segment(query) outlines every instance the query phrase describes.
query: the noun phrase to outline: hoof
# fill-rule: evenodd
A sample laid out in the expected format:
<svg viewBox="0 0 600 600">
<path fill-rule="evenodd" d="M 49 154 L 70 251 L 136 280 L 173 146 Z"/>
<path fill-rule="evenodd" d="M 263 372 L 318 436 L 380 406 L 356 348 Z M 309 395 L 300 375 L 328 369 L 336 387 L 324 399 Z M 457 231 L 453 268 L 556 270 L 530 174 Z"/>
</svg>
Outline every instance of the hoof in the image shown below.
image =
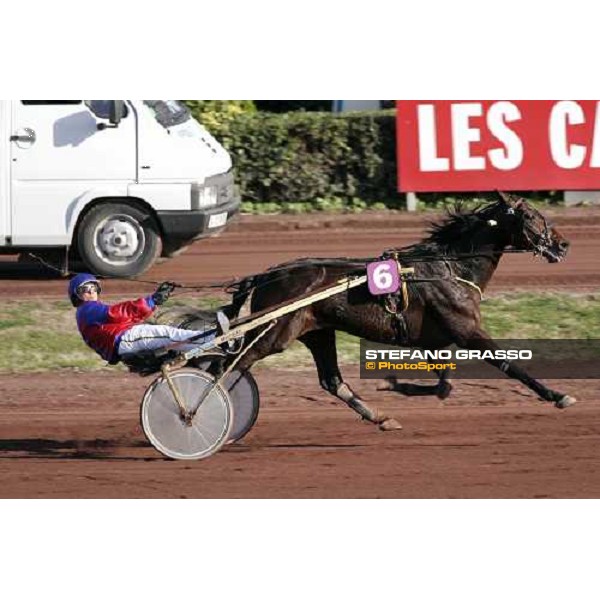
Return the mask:
<svg viewBox="0 0 600 600">
<path fill-rule="evenodd" d="M 380 423 L 379 424 L 379 429 L 382 431 L 388 431 L 401 430 L 402 426 L 399 422 L 392 418 L 388 418 Z"/>
<path fill-rule="evenodd" d="M 576 398 L 566 395 L 561 398 L 561 399 L 556 402 L 555 401 L 555 406 L 560 409 L 564 409 L 569 407 L 575 404 L 577 402 Z"/>
<path fill-rule="evenodd" d="M 445 399 L 449 397 L 452 390 L 453 389 L 451 384 L 447 382 L 444 382 L 444 384 L 438 387 L 436 394 L 439 399 Z"/>
</svg>

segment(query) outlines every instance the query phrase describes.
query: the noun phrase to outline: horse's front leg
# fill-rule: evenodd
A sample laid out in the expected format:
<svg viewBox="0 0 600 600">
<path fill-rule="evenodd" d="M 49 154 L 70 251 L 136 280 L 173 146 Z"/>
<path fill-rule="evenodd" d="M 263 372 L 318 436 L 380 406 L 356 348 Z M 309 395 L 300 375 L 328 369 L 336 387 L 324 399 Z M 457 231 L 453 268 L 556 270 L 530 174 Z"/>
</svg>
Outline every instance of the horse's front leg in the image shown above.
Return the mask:
<svg viewBox="0 0 600 600">
<path fill-rule="evenodd" d="M 520 367 L 508 360 L 484 359 L 490 364 L 499 369 L 509 377 L 520 381 L 538 395 L 543 401 L 552 402 L 558 408 L 564 409 L 576 403 L 575 398 L 548 388 L 538 381 L 530 376 Z M 476 333 L 467 340 L 461 345 L 468 349 L 497 351 L 499 347 L 484 330 L 477 330 Z"/>
</svg>

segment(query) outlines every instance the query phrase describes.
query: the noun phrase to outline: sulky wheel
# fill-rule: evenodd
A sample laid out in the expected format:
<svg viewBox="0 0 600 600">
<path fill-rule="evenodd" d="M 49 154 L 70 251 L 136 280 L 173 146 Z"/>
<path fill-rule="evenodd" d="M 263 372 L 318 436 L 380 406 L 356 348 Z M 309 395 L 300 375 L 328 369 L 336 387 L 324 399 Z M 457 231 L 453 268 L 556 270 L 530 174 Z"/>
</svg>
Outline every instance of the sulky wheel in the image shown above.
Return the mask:
<svg viewBox="0 0 600 600">
<path fill-rule="evenodd" d="M 258 417 L 260 406 L 260 398 L 258 386 L 250 371 L 242 372 L 234 370 L 225 376 L 220 383 L 229 396 L 233 409 L 233 422 L 227 443 L 233 443 L 242 439 L 253 427 Z M 193 364 L 198 368 L 213 374 L 213 368 L 215 361 L 223 361 L 223 354 L 205 357 L 199 357 Z"/>
<path fill-rule="evenodd" d="M 227 443 L 233 443 L 242 439 L 253 427 L 258 417 L 260 405 L 259 392 L 258 387 L 254 378 L 249 371 L 241 372 L 234 370 L 224 378 L 222 385 L 228 393 L 233 407 L 234 415 L 232 427 L 228 438 Z"/>
<path fill-rule="evenodd" d="M 185 368 L 170 374 L 171 383 L 176 387 L 180 400 L 188 414 L 187 419 L 183 417 L 178 403 L 166 378 L 161 376 L 152 383 L 145 393 L 141 407 L 141 421 L 143 430 L 151 444 L 161 453 L 169 458 L 190 460 L 206 458 L 214 454 L 227 442 L 233 422 L 233 411 L 228 394 L 220 385 L 216 384 L 213 377 L 200 370 Z M 194 418 L 188 418 L 192 413 Z"/>
</svg>

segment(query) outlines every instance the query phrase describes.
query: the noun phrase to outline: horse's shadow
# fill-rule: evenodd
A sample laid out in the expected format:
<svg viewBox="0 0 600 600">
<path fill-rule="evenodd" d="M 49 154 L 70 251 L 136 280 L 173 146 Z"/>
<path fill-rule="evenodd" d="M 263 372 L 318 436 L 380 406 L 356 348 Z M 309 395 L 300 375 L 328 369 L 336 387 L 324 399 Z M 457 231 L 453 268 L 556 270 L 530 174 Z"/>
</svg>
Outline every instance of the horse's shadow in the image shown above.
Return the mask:
<svg viewBox="0 0 600 600">
<path fill-rule="evenodd" d="M 139 460 L 143 461 L 164 460 L 169 460 L 164 457 L 158 456 L 149 457 L 145 456 L 116 456 L 113 451 L 117 448 L 151 448 L 150 444 L 142 440 L 110 440 L 104 439 L 82 440 L 58 440 L 42 438 L 14 438 L 14 439 L 0 439 L 0 459 L 19 459 L 38 458 L 90 460 Z"/>
</svg>

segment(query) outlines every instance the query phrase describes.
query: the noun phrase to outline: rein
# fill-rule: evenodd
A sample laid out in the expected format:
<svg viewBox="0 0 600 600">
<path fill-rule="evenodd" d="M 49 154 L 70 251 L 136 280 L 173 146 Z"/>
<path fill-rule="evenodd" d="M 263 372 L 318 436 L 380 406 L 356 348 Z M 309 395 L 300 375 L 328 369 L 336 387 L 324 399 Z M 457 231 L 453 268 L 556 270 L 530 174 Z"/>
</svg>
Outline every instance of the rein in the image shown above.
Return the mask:
<svg viewBox="0 0 600 600">
<path fill-rule="evenodd" d="M 264 274 L 258 273 L 240 279 L 236 279 L 196 286 L 191 286 L 180 284 L 175 284 L 177 289 L 198 291 L 206 289 L 221 289 L 233 294 L 236 286 L 245 281 Z M 407 291 L 405 296 L 404 291 L 406 283 L 429 283 L 443 281 L 459 281 L 476 289 L 483 300 L 483 292 L 475 283 L 453 275 L 449 278 L 413 278 L 403 279 L 403 293 L 405 302 L 407 306 Z M 435 260 L 452 261 L 470 257 L 484 257 L 490 254 L 471 253 L 456 255 L 447 255 L 441 254 L 422 255 L 418 257 L 409 257 L 411 262 L 425 262 Z M 298 259 L 297 261 L 269 269 L 266 273 L 274 273 L 280 271 L 286 271 L 286 273 L 272 278 L 264 283 L 251 286 L 252 290 L 258 289 L 286 276 L 290 266 L 300 263 L 303 259 Z M 79 272 L 66 271 L 51 264 L 34 254 L 30 252 L 29 255 L 45 267 L 66 277 L 77 275 Z M 162 282 L 150 280 L 143 280 L 130 277 L 124 277 L 118 279 L 152 285 L 158 285 Z M 368 258 L 364 259 L 350 259 L 346 262 L 366 264 L 376 262 L 380 258 Z M 319 266 L 319 259 L 308 259 L 303 264 Z M 530 251 L 508 249 L 503 253 L 526 253 Z M 320 259 L 324 262 L 334 262 L 336 259 Z M 503 254 L 495 251 L 492 254 Z"/>
<path fill-rule="evenodd" d="M 175 287 L 181 289 L 193 290 L 212 289 L 225 289 L 230 287 L 239 281 L 234 279 L 222 282 L 212 283 L 199 286 L 189 286 L 181 284 L 175 284 Z M 81 273 L 62 269 L 49 263 L 40 257 L 30 252 L 26 253 L 45 267 L 60 274 L 63 278 L 75 276 Z M 158 286 L 162 283 L 161 281 L 145 280 L 132 277 L 120 277 L 117 279 Z M 102 278 L 103 280 L 112 278 Z"/>
</svg>

